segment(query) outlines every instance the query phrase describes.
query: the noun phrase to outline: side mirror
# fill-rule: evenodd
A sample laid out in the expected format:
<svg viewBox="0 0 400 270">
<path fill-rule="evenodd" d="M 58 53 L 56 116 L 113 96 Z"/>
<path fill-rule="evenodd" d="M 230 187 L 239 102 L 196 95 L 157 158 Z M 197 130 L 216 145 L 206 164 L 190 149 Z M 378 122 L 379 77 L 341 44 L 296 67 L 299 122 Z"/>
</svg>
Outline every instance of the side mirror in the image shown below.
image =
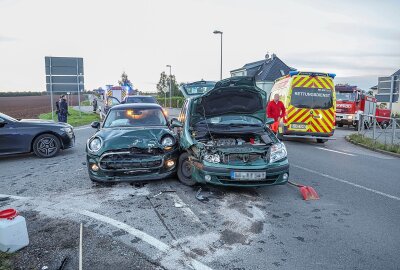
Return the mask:
<svg viewBox="0 0 400 270">
<path fill-rule="evenodd" d="M 269 125 L 274 123 L 276 121 L 272 118 L 267 118 L 265 122 L 266 125 Z"/>
<path fill-rule="evenodd" d="M 126 102 L 124 99 L 121 103 L 121 104 L 125 104 Z"/>
<path fill-rule="evenodd" d="M 177 119 L 176 118 L 172 118 L 170 121 L 170 127 L 173 128 L 182 128 L 183 126 L 183 124 Z"/>
<path fill-rule="evenodd" d="M 101 122 L 95 121 L 91 123 L 91 127 L 95 129 L 100 129 L 100 123 Z"/>
</svg>

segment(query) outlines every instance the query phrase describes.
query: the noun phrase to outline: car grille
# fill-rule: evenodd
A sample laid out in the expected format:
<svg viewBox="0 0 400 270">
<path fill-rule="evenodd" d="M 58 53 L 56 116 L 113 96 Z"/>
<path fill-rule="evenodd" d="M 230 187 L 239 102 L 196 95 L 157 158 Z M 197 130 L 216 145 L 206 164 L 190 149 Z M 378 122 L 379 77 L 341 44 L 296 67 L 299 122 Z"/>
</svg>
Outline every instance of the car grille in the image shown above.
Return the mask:
<svg viewBox="0 0 400 270">
<path fill-rule="evenodd" d="M 254 162 L 258 160 L 263 160 L 263 155 L 259 154 L 225 154 L 227 155 L 223 155 L 222 162 L 224 164 L 231 164 L 240 162 L 245 163 L 250 163 Z"/>
<path fill-rule="evenodd" d="M 143 154 L 137 154 L 129 152 L 113 152 L 111 153 L 105 153 L 100 159 L 99 165 L 101 169 L 106 170 L 127 170 L 142 169 L 146 169 L 157 168 L 162 166 L 163 161 L 162 157 L 160 157 L 148 154 L 147 155 Z"/>
</svg>

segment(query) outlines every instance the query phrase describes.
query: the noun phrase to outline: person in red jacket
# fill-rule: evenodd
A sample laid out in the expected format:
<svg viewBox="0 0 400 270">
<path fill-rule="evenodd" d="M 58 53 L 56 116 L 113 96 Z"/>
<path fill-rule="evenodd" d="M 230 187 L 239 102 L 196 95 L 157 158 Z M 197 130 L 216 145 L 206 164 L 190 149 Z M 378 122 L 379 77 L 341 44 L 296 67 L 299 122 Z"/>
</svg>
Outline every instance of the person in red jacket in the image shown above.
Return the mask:
<svg viewBox="0 0 400 270">
<path fill-rule="evenodd" d="M 275 94 L 274 97 L 274 99 L 268 103 L 267 108 L 267 117 L 269 118 L 273 118 L 275 122 L 273 123 L 275 124 L 271 125 L 271 129 L 276 133 L 277 132 L 280 120 L 284 117 L 286 112 L 284 104 L 279 99 L 279 94 Z"/>
</svg>

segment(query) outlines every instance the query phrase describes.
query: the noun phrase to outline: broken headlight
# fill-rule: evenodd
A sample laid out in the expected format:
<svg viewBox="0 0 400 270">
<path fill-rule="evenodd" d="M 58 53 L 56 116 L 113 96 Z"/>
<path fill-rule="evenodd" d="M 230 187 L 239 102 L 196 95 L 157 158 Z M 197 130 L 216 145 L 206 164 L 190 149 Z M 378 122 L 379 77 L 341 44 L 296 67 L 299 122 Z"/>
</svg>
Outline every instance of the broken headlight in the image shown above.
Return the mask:
<svg viewBox="0 0 400 270">
<path fill-rule="evenodd" d="M 287 151 L 285 145 L 282 143 L 276 143 L 271 146 L 269 150 L 269 162 L 271 163 L 279 161 L 287 157 Z"/>
<path fill-rule="evenodd" d="M 165 135 L 161 141 L 161 143 L 164 148 L 168 148 L 172 147 L 175 143 L 175 139 L 171 136 L 167 135 L 166 137 Z"/>
<path fill-rule="evenodd" d="M 213 163 L 220 163 L 220 158 L 219 154 L 206 154 L 203 159 L 208 162 Z"/>
<path fill-rule="evenodd" d="M 95 137 L 93 138 L 89 141 L 88 148 L 90 151 L 95 152 L 99 151 L 102 146 L 103 142 L 102 141 L 99 137 Z"/>
</svg>

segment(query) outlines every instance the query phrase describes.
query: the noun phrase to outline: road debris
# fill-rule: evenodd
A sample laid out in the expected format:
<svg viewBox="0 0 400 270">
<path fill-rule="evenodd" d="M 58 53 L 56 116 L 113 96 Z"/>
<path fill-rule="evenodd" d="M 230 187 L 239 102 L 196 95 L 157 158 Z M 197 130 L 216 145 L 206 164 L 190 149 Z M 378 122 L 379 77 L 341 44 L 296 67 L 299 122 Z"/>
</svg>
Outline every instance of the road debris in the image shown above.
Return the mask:
<svg viewBox="0 0 400 270">
<path fill-rule="evenodd" d="M 300 188 L 300 191 L 304 200 L 318 200 L 319 198 L 318 194 L 317 193 L 311 186 L 307 186 L 303 185 L 290 181 L 288 181 L 289 184 Z"/>
<path fill-rule="evenodd" d="M 163 191 L 158 192 L 160 193 L 153 195 L 155 196 L 151 196 L 154 198 L 164 193 L 172 193 L 177 191 L 173 190 L 165 190 Z"/>
<path fill-rule="evenodd" d="M 196 194 L 196 199 L 202 202 L 208 202 L 209 200 L 209 198 L 204 196 L 201 194 L 202 190 L 202 188 L 200 187 Z"/>
<path fill-rule="evenodd" d="M 59 270 L 63 270 L 67 263 L 70 258 L 68 257 L 70 256 L 66 256 L 63 260 L 59 268 L 57 269 Z"/>
</svg>

